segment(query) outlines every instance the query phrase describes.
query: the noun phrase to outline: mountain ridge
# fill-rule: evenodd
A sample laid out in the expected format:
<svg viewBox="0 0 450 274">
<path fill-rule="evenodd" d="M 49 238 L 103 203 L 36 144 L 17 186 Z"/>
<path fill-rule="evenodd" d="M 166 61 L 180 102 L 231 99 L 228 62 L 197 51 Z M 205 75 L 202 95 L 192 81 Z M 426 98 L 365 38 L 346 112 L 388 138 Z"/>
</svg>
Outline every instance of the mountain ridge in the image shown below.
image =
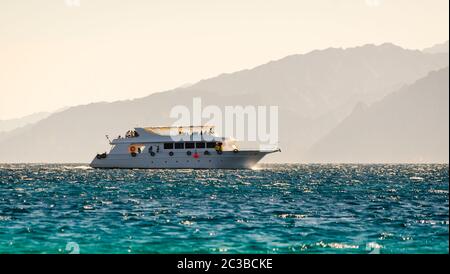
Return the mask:
<svg viewBox="0 0 450 274">
<path fill-rule="evenodd" d="M 448 54 L 431 55 L 415 50 L 407 50 L 389 43 L 378 46 L 370 44 L 358 47 L 343 49 L 334 48 L 293 55 L 249 69 L 201 80 L 191 86 L 153 93 L 145 97 L 108 103 L 102 102 L 73 107 L 50 116 L 12 138 L 5 138 L 0 143 L 0 162 L 89 162 L 94 154 L 107 150 L 108 146 L 103 137 L 106 134 L 117 135 L 134 126 L 169 125 L 174 122 L 169 116 L 170 109 L 177 104 L 192 106 L 192 97 L 201 97 L 203 105 L 216 105 L 222 108 L 229 105 L 278 105 L 280 110 L 280 142 L 284 153 L 270 157 L 268 161 L 299 162 L 306 161 L 304 154 L 311 146 L 348 116 L 358 102 L 369 104 L 400 88 L 426 75 L 429 71 L 448 66 Z"/>
<path fill-rule="evenodd" d="M 449 77 L 449 67 L 436 71 L 432 71 L 425 77 L 418 80 L 414 83 L 390 94 L 378 102 L 364 109 L 355 109 L 353 113 L 310 149 L 309 154 L 312 162 L 329 163 L 341 162 L 350 163 L 376 163 L 385 162 L 400 163 L 448 163 L 449 117 Z"/>
<path fill-rule="evenodd" d="M 49 112 L 39 112 L 31 114 L 19 118 L 9 119 L 0 120 L 0 131 L 4 134 L 9 131 L 13 130 L 17 128 L 25 126 L 29 124 L 35 123 L 51 115 L 51 113 Z"/>
<path fill-rule="evenodd" d="M 434 45 L 428 48 L 425 48 L 423 51 L 427 53 L 433 54 L 444 53 L 449 53 L 449 41 L 447 40 L 446 42 L 439 44 Z"/>
</svg>

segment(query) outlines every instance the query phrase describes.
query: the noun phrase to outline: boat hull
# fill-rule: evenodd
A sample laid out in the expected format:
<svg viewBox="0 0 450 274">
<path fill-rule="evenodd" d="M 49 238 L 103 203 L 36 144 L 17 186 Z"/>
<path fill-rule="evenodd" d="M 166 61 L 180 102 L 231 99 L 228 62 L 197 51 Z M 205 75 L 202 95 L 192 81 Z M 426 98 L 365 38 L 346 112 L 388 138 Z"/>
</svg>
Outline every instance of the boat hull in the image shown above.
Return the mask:
<svg viewBox="0 0 450 274">
<path fill-rule="evenodd" d="M 133 157 L 129 154 L 110 154 L 101 159 L 96 158 L 91 162 L 90 167 L 96 168 L 151 169 L 252 169 L 263 157 L 272 152 L 254 151 L 240 151 L 236 153 L 231 151 L 227 151 L 220 154 L 213 152 L 208 155 L 202 154 L 198 154 L 196 158 L 194 155 L 186 155 L 186 153 L 174 153 L 172 156 L 166 153 L 158 153 L 153 156 L 148 153 L 141 153 Z"/>
</svg>

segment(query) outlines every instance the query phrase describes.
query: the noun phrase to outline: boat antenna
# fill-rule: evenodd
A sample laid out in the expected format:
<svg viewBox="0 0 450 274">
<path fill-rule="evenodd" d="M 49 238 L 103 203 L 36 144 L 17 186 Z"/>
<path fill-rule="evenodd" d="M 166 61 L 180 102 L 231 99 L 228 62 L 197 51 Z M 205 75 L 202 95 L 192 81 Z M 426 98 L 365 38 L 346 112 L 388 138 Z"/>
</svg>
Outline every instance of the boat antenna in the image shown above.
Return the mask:
<svg viewBox="0 0 450 274">
<path fill-rule="evenodd" d="M 110 138 L 109 140 L 109 135 L 105 135 L 105 136 L 109 143 L 111 143 Z"/>
</svg>

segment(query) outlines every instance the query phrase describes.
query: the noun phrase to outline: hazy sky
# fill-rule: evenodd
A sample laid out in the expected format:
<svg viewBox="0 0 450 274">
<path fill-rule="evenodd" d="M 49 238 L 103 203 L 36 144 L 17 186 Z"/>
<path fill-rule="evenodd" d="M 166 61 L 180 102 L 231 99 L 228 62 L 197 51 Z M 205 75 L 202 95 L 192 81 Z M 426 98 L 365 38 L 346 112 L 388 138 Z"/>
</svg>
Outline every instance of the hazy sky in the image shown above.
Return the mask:
<svg viewBox="0 0 450 274">
<path fill-rule="evenodd" d="M 0 5 L 0 119 L 14 118 L 35 112 L 54 110 L 62 107 L 98 101 L 109 101 L 140 97 L 220 74 L 248 68 L 293 54 L 331 47 L 348 47 L 370 43 L 392 42 L 407 48 L 421 49 L 448 40 L 449 26 L 449 0 L 223 0 L 27 0 L 1 0 Z"/>
</svg>

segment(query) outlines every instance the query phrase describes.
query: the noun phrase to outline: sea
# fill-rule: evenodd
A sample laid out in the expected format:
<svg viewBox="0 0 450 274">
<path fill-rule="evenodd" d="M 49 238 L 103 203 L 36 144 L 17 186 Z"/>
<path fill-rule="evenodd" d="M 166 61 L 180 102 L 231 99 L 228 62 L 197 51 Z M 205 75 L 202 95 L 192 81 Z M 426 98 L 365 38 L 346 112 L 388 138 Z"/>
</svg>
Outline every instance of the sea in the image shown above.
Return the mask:
<svg viewBox="0 0 450 274">
<path fill-rule="evenodd" d="M 398 254 L 449 253 L 449 165 L 288 165 L 263 165 L 253 170 L 99 170 L 80 164 L 61 165 L 47 164 L 0 164 L 0 253 L 79 253 L 83 254 L 106 253 L 134 254 L 139 253 L 290 254 L 335 253 L 354 254 Z"/>
</svg>

